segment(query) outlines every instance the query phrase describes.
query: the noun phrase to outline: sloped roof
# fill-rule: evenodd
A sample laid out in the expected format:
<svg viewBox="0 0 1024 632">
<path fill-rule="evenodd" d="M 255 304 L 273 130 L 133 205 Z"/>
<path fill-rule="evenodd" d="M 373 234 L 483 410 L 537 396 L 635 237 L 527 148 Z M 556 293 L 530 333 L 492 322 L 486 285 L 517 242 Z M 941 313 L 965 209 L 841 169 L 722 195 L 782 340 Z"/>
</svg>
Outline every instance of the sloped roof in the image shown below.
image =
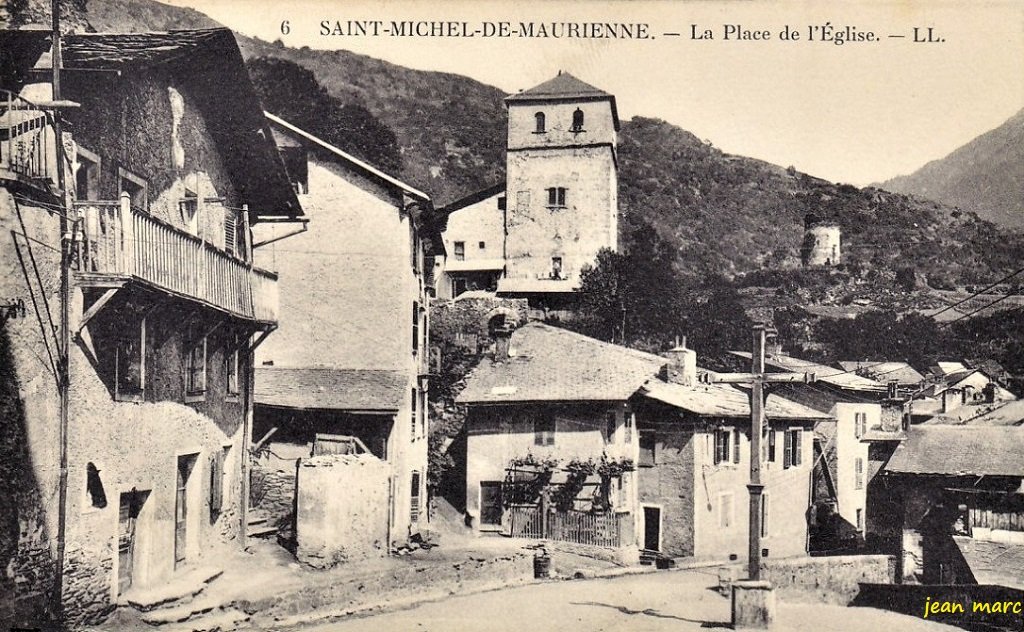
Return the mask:
<svg viewBox="0 0 1024 632">
<path fill-rule="evenodd" d="M 560 71 L 558 75 L 531 88 L 510 96 L 505 100 L 512 101 L 547 99 L 571 99 L 581 97 L 611 97 L 612 95 L 575 77 L 569 73 Z"/>
<path fill-rule="evenodd" d="M 913 426 L 906 440 L 895 451 L 885 468 L 888 473 L 958 475 L 1024 476 L 1024 427 L 942 426 Z"/>
<path fill-rule="evenodd" d="M 765 365 L 788 372 L 803 372 L 814 373 L 816 380 L 834 385 L 849 390 L 877 391 L 887 390 L 886 386 L 880 382 L 859 375 L 855 373 L 809 361 L 796 358 L 783 354 L 766 355 Z M 737 351 L 730 351 L 734 355 L 747 359 L 752 357 L 751 352 Z"/>
<path fill-rule="evenodd" d="M 953 536 L 953 540 L 963 556 L 977 583 L 1002 586 L 1024 590 L 1024 544 L 1012 544 L 988 541 L 962 536 Z"/>
<path fill-rule="evenodd" d="M 77 33 L 62 37 L 62 57 L 65 68 L 85 70 L 119 70 L 128 73 L 160 66 L 187 83 L 190 92 L 218 149 L 228 174 L 240 197 L 240 202 L 248 205 L 253 217 L 299 217 L 303 213 L 276 147 L 232 32 L 224 28 L 142 33 Z M 33 50 L 34 57 L 21 57 L 17 61 L 22 64 L 38 64 L 41 69 L 52 64 L 43 45 L 51 37 L 48 31 L 0 31 L 0 48 L 12 42 L 22 50 Z M 74 100 L 76 95 L 70 91 L 74 83 L 67 80 L 64 97 Z M 67 117 L 92 116 L 96 113 L 70 111 Z"/>
<path fill-rule="evenodd" d="M 966 421 L 967 424 L 977 426 L 1020 426 L 1024 425 L 1024 400 L 1013 400 L 1015 401 L 1002 402 L 990 409 L 986 412 L 971 418 Z M 1024 454 L 1020 457 L 1024 460 Z"/>
<path fill-rule="evenodd" d="M 840 361 L 839 364 L 844 371 L 863 371 L 867 376 L 880 382 L 885 383 L 895 380 L 901 384 L 918 384 L 924 380 L 924 376 L 906 362 L 884 361 Z"/>
<path fill-rule="evenodd" d="M 540 323 L 528 323 L 513 332 L 511 340 L 511 357 L 506 361 L 498 362 L 485 357 L 466 379 L 466 386 L 456 399 L 458 403 L 477 404 L 589 401 L 626 401 L 669 360 L 665 358 L 590 338 L 567 330 Z"/>
<path fill-rule="evenodd" d="M 745 391 L 727 384 L 700 384 L 688 386 L 667 382 L 654 378 L 647 381 L 640 390 L 640 394 L 701 416 L 713 417 L 750 418 L 749 394 Z M 768 420 L 828 420 L 831 416 L 772 394 L 766 400 L 765 415 Z"/>
<path fill-rule="evenodd" d="M 620 127 L 615 98 L 613 95 L 582 81 L 569 73 L 560 71 L 555 77 L 531 88 L 510 96 L 504 100 L 509 103 L 527 103 L 547 101 L 563 101 L 568 100 L 589 101 L 606 100 L 610 101 L 615 129 L 619 131 Z"/>
<path fill-rule="evenodd" d="M 393 413 L 398 411 L 406 401 L 409 379 L 408 374 L 398 371 L 357 369 L 263 367 L 257 367 L 254 387 L 256 404 L 305 410 L 335 410 L 340 411 Z"/>
</svg>

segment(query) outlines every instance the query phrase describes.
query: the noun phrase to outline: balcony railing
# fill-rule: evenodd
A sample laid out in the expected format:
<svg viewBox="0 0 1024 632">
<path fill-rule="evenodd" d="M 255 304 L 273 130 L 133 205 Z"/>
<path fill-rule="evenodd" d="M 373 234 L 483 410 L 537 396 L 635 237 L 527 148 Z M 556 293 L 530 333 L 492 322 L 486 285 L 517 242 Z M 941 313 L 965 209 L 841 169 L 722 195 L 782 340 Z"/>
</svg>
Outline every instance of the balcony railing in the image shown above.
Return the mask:
<svg viewBox="0 0 1024 632">
<path fill-rule="evenodd" d="M 14 93 L 0 89 L 0 168 L 8 178 L 12 176 L 31 183 L 48 183 L 53 175 L 53 166 L 56 162 L 55 156 L 56 146 L 51 114 Z"/>
<path fill-rule="evenodd" d="M 276 322 L 278 317 L 277 275 L 255 268 L 189 233 L 132 208 L 128 196 L 124 194 L 120 202 L 75 202 L 75 210 L 83 225 L 84 234 L 82 243 L 80 272 L 86 276 L 105 275 L 136 278 L 169 292 L 208 304 L 237 316 L 262 322 Z"/>
</svg>

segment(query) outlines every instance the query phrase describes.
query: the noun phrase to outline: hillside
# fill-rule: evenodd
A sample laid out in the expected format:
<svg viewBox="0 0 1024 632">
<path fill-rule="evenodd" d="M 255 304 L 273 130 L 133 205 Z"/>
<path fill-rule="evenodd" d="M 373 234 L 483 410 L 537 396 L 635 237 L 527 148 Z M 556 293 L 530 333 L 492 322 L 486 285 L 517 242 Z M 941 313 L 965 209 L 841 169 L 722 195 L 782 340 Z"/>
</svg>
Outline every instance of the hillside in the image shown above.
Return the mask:
<svg viewBox="0 0 1024 632">
<path fill-rule="evenodd" d="M 836 220 L 843 228 L 844 258 L 855 275 L 889 283 L 899 268 L 911 267 L 935 286 L 986 282 L 1016 267 L 1024 255 L 1024 233 L 1008 232 L 982 220 L 974 213 L 901 194 L 836 184 L 757 160 L 725 154 L 676 126 L 655 119 L 637 118 L 624 122 L 620 136 L 620 203 L 624 236 L 641 223 L 649 223 L 678 250 L 679 271 L 733 275 L 766 267 L 789 268 L 797 265 L 804 216 L 809 213 Z M 499 181 L 503 176 L 505 117 L 501 90 L 458 75 L 413 70 L 350 52 L 296 49 L 239 36 L 239 43 L 246 57 L 273 56 L 285 58 L 310 69 L 334 97 L 363 106 L 395 132 L 402 152 L 402 178 L 432 194 L 438 206 Z M 196 11 L 165 6 L 151 0 L 88 0 L 89 21 L 99 30 L 157 30 L 211 26 L 216 23 Z"/>
<path fill-rule="evenodd" d="M 1000 225 L 1024 228 L 1024 108 L 1002 125 L 982 135 L 943 158 L 931 162 L 912 174 L 891 179 L 880 186 L 888 190 L 918 195 L 977 212 L 979 216 Z"/>
</svg>

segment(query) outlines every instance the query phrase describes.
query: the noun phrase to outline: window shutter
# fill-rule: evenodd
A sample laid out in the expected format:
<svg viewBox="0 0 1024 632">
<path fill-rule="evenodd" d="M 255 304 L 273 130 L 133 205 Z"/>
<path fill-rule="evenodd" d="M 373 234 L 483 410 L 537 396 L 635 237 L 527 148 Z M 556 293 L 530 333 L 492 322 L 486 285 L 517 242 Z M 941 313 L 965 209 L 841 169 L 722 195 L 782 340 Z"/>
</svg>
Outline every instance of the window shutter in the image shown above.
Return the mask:
<svg viewBox="0 0 1024 632">
<path fill-rule="evenodd" d="M 235 210 L 226 208 L 224 215 L 224 249 L 231 254 L 236 254 L 237 246 L 237 230 L 238 216 Z"/>
<path fill-rule="evenodd" d="M 223 451 L 218 451 L 211 456 L 210 465 L 210 512 L 214 514 L 221 512 L 223 497 Z"/>
<path fill-rule="evenodd" d="M 768 456 L 767 460 L 770 462 L 775 462 L 776 458 L 776 430 L 770 430 L 768 434 Z"/>
<path fill-rule="evenodd" d="M 740 461 L 740 431 L 736 428 L 733 432 L 733 438 L 732 455 L 733 463 L 738 464 Z"/>
<path fill-rule="evenodd" d="M 784 431 L 784 462 L 783 464 L 784 468 L 789 468 L 792 463 L 792 433 L 788 431 Z"/>
<path fill-rule="evenodd" d="M 802 432 L 799 428 L 793 431 L 794 437 L 793 446 L 794 444 L 794 452 L 792 460 L 794 466 L 799 466 L 802 461 Z"/>
</svg>

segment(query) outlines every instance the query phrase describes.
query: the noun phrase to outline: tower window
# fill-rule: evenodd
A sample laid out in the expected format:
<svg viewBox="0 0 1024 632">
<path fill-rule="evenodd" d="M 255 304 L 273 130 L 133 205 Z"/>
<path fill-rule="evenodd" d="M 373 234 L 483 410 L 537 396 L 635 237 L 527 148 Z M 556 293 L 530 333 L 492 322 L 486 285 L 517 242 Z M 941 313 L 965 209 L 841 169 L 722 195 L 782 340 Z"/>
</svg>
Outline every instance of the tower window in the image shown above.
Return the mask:
<svg viewBox="0 0 1024 632">
<path fill-rule="evenodd" d="M 535 129 L 535 133 L 541 134 L 546 132 L 545 121 L 545 116 L 543 112 L 538 112 L 534 114 L 536 126 Z"/>
<path fill-rule="evenodd" d="M 563 187 L 552 187 L 547 189 L 548 199 L 548 207 L 566 207 L 567 190 Z"/>
<path fill-rule="evenodd" d="M 463 261 L 465 258 L 465 241 L 455 241 L 454 244 L 454 260 L 459 261 Z"/>
<path fill-rule="evenodd" d="M 584 113 L 579 107 L 573 112 L 572 125 L 570 131 L 575 132 L 583 132 L 584 120 Z"/>
</svg>

